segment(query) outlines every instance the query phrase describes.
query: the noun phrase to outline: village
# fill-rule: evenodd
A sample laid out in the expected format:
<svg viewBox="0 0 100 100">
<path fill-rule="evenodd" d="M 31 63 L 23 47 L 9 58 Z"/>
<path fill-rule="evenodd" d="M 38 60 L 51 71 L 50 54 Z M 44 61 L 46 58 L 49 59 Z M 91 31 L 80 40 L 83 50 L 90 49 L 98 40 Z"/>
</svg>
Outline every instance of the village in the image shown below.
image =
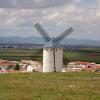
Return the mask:
<svg viewBox="0 0 100 100">
<path fill-rule="evenodd" d="M 16 61 L 11 61 L 0 59 L 0 73 L 19 73 L 17 72 L 21 73 L 34 72 L 43 72 L 43 62 L 39 61 L 26 60 Z M 74 62 L 70 62 L 66 65 L 64 65 L 63 69 L 62 67 L 62 72 L 80 72 L 85 71 L 96 72 L 100 72 L 100 64 L 97 64 L 93 62 L 88 62 L 76 61 L 72 61 Z"/>
</svg>

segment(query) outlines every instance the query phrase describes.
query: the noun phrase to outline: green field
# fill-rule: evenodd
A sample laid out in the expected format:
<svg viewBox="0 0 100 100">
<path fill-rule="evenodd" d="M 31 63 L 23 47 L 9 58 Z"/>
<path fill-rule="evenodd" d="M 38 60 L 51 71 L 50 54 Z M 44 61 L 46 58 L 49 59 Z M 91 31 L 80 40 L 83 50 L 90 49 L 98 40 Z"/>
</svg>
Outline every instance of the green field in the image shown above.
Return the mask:
<svg viewBox="0 0 100 100">
<path fill-rule="evenodd" d="M 76 61 L 74 60 L 81 61 L 87 61 L 91 62 L 100 63 L 100 51 L 98 48 L 97 50 L 95 49 L 91 50 L 72 50 L 68 51 L 70 50 L 65 50 L 64 53 L 65 58 L 66 58 L 70 61 Z"/>
<path fill-rule="evenodd" d="M 40 73 L 24 73 L 6 74 L 0 74 L 0 100 L 100 100 L 100 73 L 87 73 L 81 72 L 83 73 L 44 73 L 46 74 Z"/>
<path fill-rule="evenodd" d="M 38 60 L 42 61 L 42 51 L 41 49 L 39 53 L 38 54 L 37 49 L 7 49 L 9 48 L 6 49 L 2 48 L 4 49 L 0 49 L 0 59 L 13 60 L 17 60 L 18 61 L 24 59 L 29 59 L 30 60 L 32 56 L 32 60 Z"/>
<path fill-rule="evenodd" d="M 2 48 L 4 49 L 0 49 L 0 59 L 14 60 L 29 59 L 42 61 L 43 57 L 42 54 L 42 50 L 39 50 L 39 52 L 37 52 L 37 49 L 6 49 Z M 91 62 L 100 63 L 100 50 L 99 48 L 97 49 L 87 49 L 73 50 L 64 50 L 64 64 L 65 64 L 70 61 L 77 61 L 75 60 L 83 61 L 87 61 Z"/>
</svg>

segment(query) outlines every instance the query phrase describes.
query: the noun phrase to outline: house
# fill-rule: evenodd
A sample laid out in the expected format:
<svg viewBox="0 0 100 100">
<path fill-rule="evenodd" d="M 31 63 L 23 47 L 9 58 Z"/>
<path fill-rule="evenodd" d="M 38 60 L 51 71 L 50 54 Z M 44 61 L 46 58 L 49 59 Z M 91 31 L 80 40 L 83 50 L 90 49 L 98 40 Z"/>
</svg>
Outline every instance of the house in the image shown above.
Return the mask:
<svg viewBox="0 0 100 100">
<path fill-rule="evenodd" d="M 38 61 L 26 60 L 20 60 L 22 61 L 18 64 L 21 66 L 21 71 L 24 72 L 32 72 L 37 71 L 38 72 L 42 72 L 42 67 L 43 69 L 42 64 L 43 66 L 42 62 Z"/>
<path fill-rule="evenodd" d="M 9 61 L 0 59 L 0 66 L 5 67 L 12 66 L 16 66 L 16 63 L 14 62 Z"/>
<path fill-rule="evenodd" d="M 31 60 L 21 60 L 21 63 L 24 64 L 31 64 Z"/>
<path fill-rule="evenodd" d="M 93 71 L 97 72 L 100 72 L 100 64 L 96 64 L 95 66 L 95 70 Z"/>
<path fill-rule="evenodd" d="M 43 66 L 42 62 L 38 61 L 31 61 L 31 64 L 34 69 L 35 67 L 37 72 L 42 72 L 43 68 Z"/>
<path fill-rule="evenodd" d="M 33 68 L 32 65 L 28 65 L 27 68 L 27 72 L 33 72 L 37 69 L 35 68 Z"/>
<path fill-rule="evenodd" d="M 62 68 L 62 72 L 67 72 L 67 68 Z"/>
<path fill-rule="evenodd" d="M 75 62 L 70 62 L 67 66 L 67 70 L 70 71 L 92 71 L 96 68 L 95 67 L 96 64 L 95 63 L 87 62 L 77 61 L 73 61 Z"/>
<path fill-rule="evenodd" d="M 13 66 L 16 66 L 16 62 L 15 61 L 11 61 L 5 60 L 0 59 L 0 73 L 7 73 L 14 72 L 11 70 L 15 67 Z"/>
</svg>

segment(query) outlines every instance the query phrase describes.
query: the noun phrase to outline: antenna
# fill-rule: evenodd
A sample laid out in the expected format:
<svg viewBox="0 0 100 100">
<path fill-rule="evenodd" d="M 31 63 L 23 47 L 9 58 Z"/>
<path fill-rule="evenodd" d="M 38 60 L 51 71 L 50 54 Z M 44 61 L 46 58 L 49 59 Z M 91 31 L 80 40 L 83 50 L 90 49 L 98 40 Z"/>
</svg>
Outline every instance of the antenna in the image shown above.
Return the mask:
<svg viewBox="0 0 100 100">
<path fill-rule="evenodd" d="M 41 35 L 46 42 L 50 41 L 51 39 L 47 33 L 39 23 L 35 24 L 34 26 L 36 29 Z"/>
<path fill-rule="evenodd" d="M 72 27 L 70 27 L 61 34 L 57 37 L 55 38 L 55 42 L 61 41 L 62 40 L 67 36 L 73 32 L 73 31 Z"/>
</svg>

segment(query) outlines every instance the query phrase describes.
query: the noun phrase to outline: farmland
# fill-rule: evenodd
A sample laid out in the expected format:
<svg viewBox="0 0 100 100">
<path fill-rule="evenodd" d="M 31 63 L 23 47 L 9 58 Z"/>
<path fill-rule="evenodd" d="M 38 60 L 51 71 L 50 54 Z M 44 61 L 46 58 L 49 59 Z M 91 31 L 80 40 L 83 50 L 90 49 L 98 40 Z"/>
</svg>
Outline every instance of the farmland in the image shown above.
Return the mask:
<svg viewBox="0 0 100 100">
<path fill-rule="evenodd" d="M 67 51 L 69 50 L 64 51 L 64 55 L 66 59 L 67 57 L 69 61 L 76 61 L 74 60 L 83 61 L 87 61 L 91 62 L 100 63 L 100 50 L 98 49 L 94 49 L 86 50 L 80 49 L 82 50 L 73 50 Z"/>
<path fill-rule="evenodd" d="M 42 60 L 42 50 L 38 55 L 37 53 L 37 49 L 7 49 L 9 48 L 5 49 L 4 48 L 0 50 L 0 58 L 2 59 L 13 60 L 17 60 L 18 61 L 22 59 L 31 59 L 32 56 L 32 60 Z"/>
<path fill-rule="evenodd" d="M 87 73 L 83 72 L 81 73 L 77 73 L 73 72 L 75 73 L 44 73 L 46 74 L 40 73 L 21 73 L 5 74 L 1 74 L 0 77 L 0 100 L 100 100 L 100 74 L 98 73 Z"/>
<path fill-rule="evenodd" d="M 40 48 L 37 53 L 37 49 L 12 49 L 14 48 L 7 49 L 9 48 L 5 49 L 3 48 L 1 49 L 0 50 L 0 59 L 14 60 L 18 60 L 16 61 L 23 59 L 27 59 L 38 60 L 42 61 L 43 57 L 42 55 L 42 51 Z M 87 49 L 73 50 L 64 50 L 64 63 L 68 61 L 73 61 L 77 60 L 84 61 L 88 61 L 98 63 L 100 63 L 100 50 L 99 48 L 97 49 Z"/>
</svg>

